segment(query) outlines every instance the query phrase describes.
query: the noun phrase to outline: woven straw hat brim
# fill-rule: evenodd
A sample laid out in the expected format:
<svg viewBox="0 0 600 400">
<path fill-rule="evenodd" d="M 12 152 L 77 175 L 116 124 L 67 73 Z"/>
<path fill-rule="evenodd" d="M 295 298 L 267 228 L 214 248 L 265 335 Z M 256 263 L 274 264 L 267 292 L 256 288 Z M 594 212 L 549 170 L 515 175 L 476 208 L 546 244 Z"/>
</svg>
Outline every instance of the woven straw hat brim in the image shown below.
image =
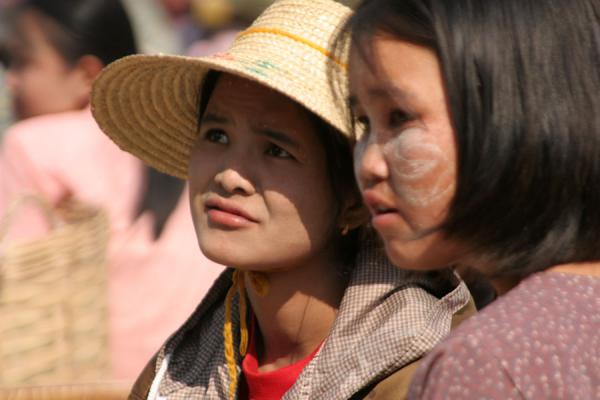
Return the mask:
<svg viewBox="0 0 600 400">
<path fill-rule="evenodd" d="M 126 57 L 109 65 L 95 82 L 92 94 L 92 111 L 100 127 L 120 148 L 135 155 L 155 169 L 186 180 L 190 154 L 197 137 L 198 99 L 203 81 L 208 71 L 213 70 L 225 72 L 260 83 L 293 99 L 344 133 L 349 134 L 346 112 L 336 99 L 328 83 L 328 70 L 333 67 L 345 72 L 345 65 L 327 52 L 330 39 L 350 11 L 347 7 L 329 0 L 283 0 L 270 7 L 249 30 L 240 34 L 228 52 L 200 58 L 160 55 L 138 55 Z M 294 31 L 294 24 L 306 30 L 299 33 Z"/>
</svg>

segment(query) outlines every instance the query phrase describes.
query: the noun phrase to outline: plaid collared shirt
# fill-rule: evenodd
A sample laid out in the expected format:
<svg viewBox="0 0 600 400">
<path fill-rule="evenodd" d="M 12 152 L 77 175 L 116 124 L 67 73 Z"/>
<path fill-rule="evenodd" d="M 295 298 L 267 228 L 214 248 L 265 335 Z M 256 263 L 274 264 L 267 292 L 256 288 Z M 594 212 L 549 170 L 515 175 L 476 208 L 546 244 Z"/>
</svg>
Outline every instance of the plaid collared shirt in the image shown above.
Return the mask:
<svg viewBox="0 0 600 400">
<path fill-rule="evenodd" d="M 420 273 L 403 271 L 391 265 L 377 241 L 371 238 L 363 243 L 330 334 L 317 354 L 305 368 L 294 385 L 285 395 L 283 399 L 347 399 L 360 390 L 420 358 L 450 332 L 452 316 L 469 302 L 470 294 L 464 283 L 448 270 L 436 272 Z M 158 354 L 156 372 L 162 367 L 165 373 L 156 377 L 161 398 L 174 399 L 227 399 L 229 379 L 224 355 L 223 332 L 225 295 L 232 283 L 232 270 L 226 270 L 217 281 L 207 296 L 183 327 L 175 333 Z M 236 299 L 233 305 L 233 332 L 240 332 Z M 240 337 L 234 334 L 237 346 Z M 168 353 L 168 366 L 164 359 Z"/>
</svg>

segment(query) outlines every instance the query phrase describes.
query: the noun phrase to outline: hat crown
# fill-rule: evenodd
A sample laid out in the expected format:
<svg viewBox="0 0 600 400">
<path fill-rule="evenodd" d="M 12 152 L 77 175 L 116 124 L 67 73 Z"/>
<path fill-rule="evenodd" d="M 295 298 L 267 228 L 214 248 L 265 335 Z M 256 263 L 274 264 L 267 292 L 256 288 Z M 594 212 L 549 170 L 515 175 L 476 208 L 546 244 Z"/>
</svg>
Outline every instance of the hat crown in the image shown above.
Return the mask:
<svg viewBox="0 0 600 400">
<path fill-rule="evenodd" d="M 249 28 L 239 34 L 227 53 L 216 54 L 209 58 L 228 58 L 232 63 L 237 63 L 252 74 L 256 73 L 255 78 L 264 84 L 281 92 L 299 103 L 345 134 L 350 135 L 347 111 L 341 102 L 334 100 L 335 95 L 344 96 L 347 77 L 345 48 L 333 55 L 332 45 L 339 31 L 352 12 L 350 8 L 333 0 L 280 0 L 275 2 L 264 11 Z M 342 84 L 335 86 L 344 92 L 334 92 L 333 87 L 329 86 L 328 79 L 335 75 Z"/>
<path fill-rule="evenodd" d="M 92 95 L 92 110 L 101 129 L 123 149 L 137 156 L 156 169 L 186 179 L 189 158 L 198 133 L 198 97 L 208 71 L 217 71 L 257 82 L 292 99 L 350 138 L 352 131 L 349 121 L 349 113 L 344 101 L 347 88 L 346 53 L 332 54 L 332 44 L 338 32 L 352 12 L 349 8 L 333 0 L 279 0 L 272 4 L 249 28 L 238 35 L 229 51 L 205 57 L 155 56 L 131 56 L 117 61 L 108 66 L 96 81 Z M 329 79 L 334 76 L 339 77 L 339 85 L 332 87 Z"/>
<path fill-rule="evenodd" d="M 329 49 L 331 45 L 331 40 L 334 34 L 345 20 L 351 13 L 350 8 L 331 0 L 280 0 L 275 2 L 264 11 L 254 22 L 250 27 L 248 31 L 264 29 L 279 30 L 288 34 L 299 37 L 324 49 Z"/>
</svg>

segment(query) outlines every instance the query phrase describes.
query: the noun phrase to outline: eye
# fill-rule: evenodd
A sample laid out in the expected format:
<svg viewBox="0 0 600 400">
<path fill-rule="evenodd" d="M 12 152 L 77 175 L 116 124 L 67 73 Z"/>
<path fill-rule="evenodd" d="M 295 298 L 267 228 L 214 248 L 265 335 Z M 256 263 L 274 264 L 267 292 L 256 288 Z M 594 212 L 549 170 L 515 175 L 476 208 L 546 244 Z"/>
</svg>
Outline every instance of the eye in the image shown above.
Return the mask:
<svg viewBox="0 0 600 400">
<path fill-rule="evenodd" d="M 391 111 L 389 115 L 389 124 L 390 128 L 396 128 L 401 126 L 407 122 L 413 119 L 413 117 L 407 113 L 401 110 L 396 109 L 396 110 Z"/>
<path fill-rule="evenodd" d="M 281 147 L 275 144 L 270 144 L 266 152 L 267 155 L 277 158 L 290 159 L 294 159 L 294 157 L 287 151 Z"/>
<path fill-rule="evenodd" d="M 219 144 L 227 144 L 229 143 L 229 139 L 225 132 L 223 130 L 219 129 L 209 129 L 204 135 L 204 139 L 207 141 Z"/>
</svg>

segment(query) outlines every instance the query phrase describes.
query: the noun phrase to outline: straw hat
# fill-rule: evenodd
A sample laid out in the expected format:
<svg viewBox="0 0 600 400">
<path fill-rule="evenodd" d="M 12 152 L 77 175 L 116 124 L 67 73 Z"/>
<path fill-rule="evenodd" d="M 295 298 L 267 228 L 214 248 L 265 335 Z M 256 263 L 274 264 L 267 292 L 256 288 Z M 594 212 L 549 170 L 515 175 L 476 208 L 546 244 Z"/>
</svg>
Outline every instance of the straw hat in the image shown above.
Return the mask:
<svg viewBox="0 0 600 400">
<path fill-rule="evenodd" d="M 159 55 L 136 55 L 121 59 L 109 65 L 95 82 L 92 94 L 92 111 L 101 129 L 124 150 L 130 152 L 158 170 L 185 179 L 190 153 L 197 136 L 198 96 L 203 79 L 209 70 L 222 71 L 255 81 L 280 92 L 301 104 L 344 133 L 349 134 L 346 112 L 335 99 L 328 82 L 328 69 L 333 67 L 345 75 L 346 65 L 329 52 L 331 38 L 352 10 L 332 0 L 279 0 L 272 5 L 246 30 L 239 34 L 228 52 L 200 58 Z"/>
</svg>

